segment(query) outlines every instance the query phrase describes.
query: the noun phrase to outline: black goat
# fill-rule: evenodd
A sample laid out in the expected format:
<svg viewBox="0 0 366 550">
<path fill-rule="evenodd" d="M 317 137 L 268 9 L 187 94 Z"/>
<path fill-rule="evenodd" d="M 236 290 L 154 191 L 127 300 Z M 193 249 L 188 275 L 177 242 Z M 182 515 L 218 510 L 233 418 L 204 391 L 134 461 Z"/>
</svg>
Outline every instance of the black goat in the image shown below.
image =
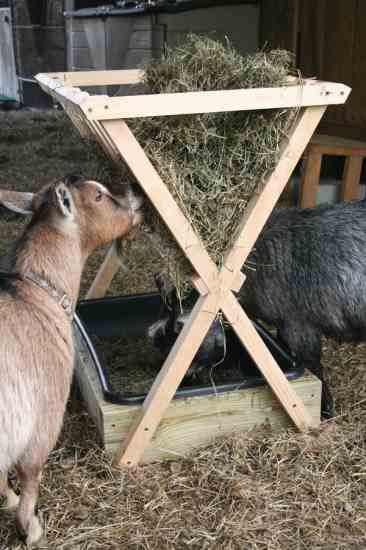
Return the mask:
<svg viewBox="0 0 366 550">
<path fill-rule="evenodd" d="M 280 337 L 297 356 L 298 360 L 323 381 L 322 416 L 332 416 L 332 400 L 321 366 L 321 336 L 329 336 L 341 342 L 352 341 L 364 341 L 366 333 L 366 200 L 321 206 L 311 209 L 288 208 L 275 210 L 257 241 L 247 265 L 242 269 L 248 277 L 239 294 L 240 301 L 250 315 L 260 318 L 276 327 Z"/>
<path fill-rule="evenodd" d="M 321 367 L 321 336 L 331 337 L 341 342 L 366 340 L 366 200 L 320 206 L 312 209 L 287 208 L 275 210 L 260 235 L 243 269 L 247 278 L 239 294 L 240 302 L 251 317 L 261 319 L 277 328 L 279 337 L 297 356 L 297 360 L 319 377 L 323 384 L 322 403 L 322 417 L 331 417 L 333 412 L 332 398 Z"/>
</svg>

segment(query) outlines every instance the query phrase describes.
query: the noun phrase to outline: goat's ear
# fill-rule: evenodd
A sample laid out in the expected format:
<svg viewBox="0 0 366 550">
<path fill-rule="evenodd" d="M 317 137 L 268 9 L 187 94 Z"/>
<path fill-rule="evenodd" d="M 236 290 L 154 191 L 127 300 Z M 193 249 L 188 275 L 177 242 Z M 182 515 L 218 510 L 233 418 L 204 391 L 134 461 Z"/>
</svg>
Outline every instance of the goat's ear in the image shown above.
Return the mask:
<svg viewBox="0 0 366 550">
<path fill-rule="evenodd" d="M 62 216 L 66 218 L 70 218 L 74 216 L 74 203 L 72 195 L 70 191 L 66 185 L 62 181 L 54 186 L 52 190 L 53 194 L 53 199 L 56 206 L 59 212 Z"/>
<path fill-rule="evenodd" d="M 0 204 L 12 211 L 16 213 L 27 215 L 28 214 L 32 214 L 33 210 L 33 204 L 34 194 L 32 193 L 11 191 L 5 190 L 0 190 Z"/>
</svg>

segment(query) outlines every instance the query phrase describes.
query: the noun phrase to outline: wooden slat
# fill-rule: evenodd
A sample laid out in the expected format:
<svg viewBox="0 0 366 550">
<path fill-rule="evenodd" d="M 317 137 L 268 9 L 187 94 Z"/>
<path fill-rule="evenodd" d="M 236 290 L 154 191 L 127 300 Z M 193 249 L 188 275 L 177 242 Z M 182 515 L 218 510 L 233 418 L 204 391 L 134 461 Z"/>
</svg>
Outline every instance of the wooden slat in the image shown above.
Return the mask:
<svg viewBox="0 0 366 550">
<path fill-rule="evenodd" d="M 108 134 L 106 134 L 102 125 L 99 121 L 92 121 L 85 119 L 92 130 L 95 137 L 96 137 L 97 141 L 100 145 L 104 151 L 112 160 L 118 164 L 120 162 L 121 158 L 113 143 L 109 138 Z"/>
<path fill-rule="evenodd" d="M 310 147 L 304 161 L 300 181 L 299 205 L 303 208 L 307 208 L 314 207 L 316 204 L 317 193 L 319 184 L 320 175 L 322 159 L 322 154 L 318 152 L 314 152 Z"/>
<path fill-rule="evenodd" d="M 67 86 L 87 86 L 136 84 L 141 82 L 144 72 L 144 71 L 136 69 L 125 70 L 111 70 L 89 71 L 79 71 L 60 73 L 53 73 L 54 77 L 61 79 Z"/>
<path fill-rule="evenodd" d="M 57 100 L 64 106 L 65 102 L 68 102 L 73 105 L 79 105 L 88 101 L 90 97 L 88 93 L 84 91 L 82 91 L 78 88 L 65 86 L 63 81 L 57 78 L 53 78 L 53 77 L 45 73 L 40 73 L 35 76 L 35 78 L 42 89 Z"/>
<path fill-rule="evenodd" d="M 231 292 L 228 292 L 225 297 L 221 305 L 224 314 L 239 338 L 263 375 L 266 379 L 272 390 L 293 421 L 300 431 L 306 431 L 312 424 L 312 420 L 302 401 L 291 387 L 282 371 L 265 345 L 237 300 Z"/>
<path fill-rule="evenodd" d="M 349 145 L 348 146 L 341 143 L 337 144 L 327 143 L 322 144 L 316 143 L 311 145 L 311 152 L 316 153 L 320 153 L 324 155 L 335 156 L 346 156 L 350 155 L 357 156 L 366 156 L 366 145 L 355 146 Z M 360 144 L 363 142 L 359 142 Z"/>
<path fill-rule="evenodd" d="M 86 295 L 86 299 L 91 299 L 103 297 L 106 293 L 115 275 L 121 266 L 120 260 L 116 252 L 115 245 L 116 244 L 112 244 L 109 249 L 99 270 L 89 290 Z"/>
<path fill-rule="evenodd" d="M 190 318 L 179 335 L 156 379 L 129 434 L 122 444 L 115 457 L 114 464 L 119 467 L 123 465 L 132 466 L 137 464 L 142 456 L 158 425 L 194 357 L 200 346 L 219 309 L 220 296 L 211 293 L 198 299 L 192 311 Z"/>
<path fill-rule="evenodd" d="M 343 201 L 359 199 L 360 195 L 360 180 L 363 162 L 363 157 L 356 156 L 346 157 L 340 193 L 340 200 Z"/>
<path fill-rule="evenodd" d="M 357 140 L 347 139 L 336 136 L 320 134 L 315 134 L 310 143 L 311 150 L 314 151 L 320 152 L 327 155 L 343 155 L 366 156 L 366 142 L 359 141 Z"/>
<path fill-rule="evenodd" d="M 271 430 L 275 432 L 290 427 L 292 422 L 269 387 L 265 386 L 243 389 L 214 395 L 175 400 L 171 401 L 154 436 L 141 459 L 141 463 L 156 461 L 176 460 L 189 457 L 193 451 L 213 442 L 214 438 L 240 433 L 263 426 L 271 426 Z M 103 418 L 103 439 L 106 450 L 114 454 L 118 450 L 121 440 L 128 436 L 129 431 L 140 412 L 140 406 L 119 406 L 104 402 L 102 406 Z M 320 410 L 321 382 L 314 376 L 309 374 L 290 382 L 291 386 L 304 403 L 312 419 L 312 425 L 318 426 L 320 422 Z M 94 415 L 94 405 L 92 401 L 91 408 Z M 90 405 L 87 401 L 88 411 Z"/>
<path fill-rule="evenodd" d="M 350 92 L 350 88 L 342 84 L 311 81 L 303 86 L 289 86 L 273 88 L 243 89 L 238 90 L 194 92 L 183 93 L 127 96 L 109 98 L 105 96 L 91 98 L 88 103 L 83 105 L 84 112 L 89 119 L 106 120 L 139 117 L 174 115 L 254 110 L 326 105 L 344 103 Z"/>
</svg>

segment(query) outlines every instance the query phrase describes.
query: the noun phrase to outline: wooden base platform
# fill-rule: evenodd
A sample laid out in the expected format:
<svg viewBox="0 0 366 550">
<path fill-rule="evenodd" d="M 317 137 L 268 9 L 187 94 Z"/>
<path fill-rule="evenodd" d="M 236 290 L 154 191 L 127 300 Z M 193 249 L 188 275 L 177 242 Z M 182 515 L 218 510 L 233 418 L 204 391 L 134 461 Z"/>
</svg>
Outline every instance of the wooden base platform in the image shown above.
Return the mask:
<svg viewBox="0 0 366 550">
<path fill-rule="evenodd" d="M 261 425 L 271 425 L 272 429 L 280 430 L 293 424 L 268 385 L 254 388 L 235 391 L 208 396 L 193 397 L 171 401 L 163 418 L 150 444 L 142 457 L 142 462 L 173 460 L 188 456 L 192 451 L 213 441 L 216 437 L 249 430 Z M 114 405 L 105 401 L 99 379 L 87 350 L 80 338 L 76 334 L 76 376 L 88 410 L 96 425 L 103 444 L 107 451 L 115 453 L 130 431 L 140 412 L 141 406 Z M 317 425 L 320 421 L 321 382 L 311 374 L 307 373 L 302 377 L 290 383 L 303 401 L 312 419 L 312 424 Z"/>
</svg>

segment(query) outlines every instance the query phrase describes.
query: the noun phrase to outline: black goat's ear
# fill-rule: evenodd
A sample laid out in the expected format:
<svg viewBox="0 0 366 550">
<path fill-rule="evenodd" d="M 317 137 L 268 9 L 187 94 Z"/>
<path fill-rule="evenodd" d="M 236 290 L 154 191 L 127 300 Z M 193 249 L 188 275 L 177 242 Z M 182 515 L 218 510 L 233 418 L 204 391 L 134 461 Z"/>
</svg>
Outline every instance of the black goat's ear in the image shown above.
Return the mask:
<svg viewBox="0 0 366 550">
<path fill-rule="evenodd" d="M 7 208 L 7 209 L 19 214 L 27 215 L 28 214 L 32 214 L 34 209 L 33 204 L 34 194 L 32 193 L 11 191 L 5 190 L 0 190 L 0 204 Z"/>
<path fill-rule="evenodd" d="M 74 213 L 74 204 L 72 195 L 65 183 L 61 182 L 55 185 L 52 190 L 52 197 L 55 204 L 59 212 L 64 218 L 69 218 L 73 217 Z"/>
</svg>

